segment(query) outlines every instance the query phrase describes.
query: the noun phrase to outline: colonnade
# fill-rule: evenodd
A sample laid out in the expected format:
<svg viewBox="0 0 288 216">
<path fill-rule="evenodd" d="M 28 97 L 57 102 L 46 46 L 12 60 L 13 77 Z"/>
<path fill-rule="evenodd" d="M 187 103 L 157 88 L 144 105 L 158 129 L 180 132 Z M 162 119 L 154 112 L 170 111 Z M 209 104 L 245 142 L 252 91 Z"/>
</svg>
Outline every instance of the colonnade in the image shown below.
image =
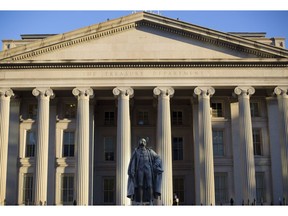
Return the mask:
<svg viewBox="0 0 288 216">
<path fill-rule="evenodd" d="M 194 89 L 194 93 L 198 100 L 198 107 L 196 115 L 193 121 L 199 127 L 194 130 L 195 154 L 195 176 L 196 204 L 215 205 L 214 174 L 213 149 L 213 143 L 210 104 L 210 99 L 216 91 L 213 87 L 198 87 Z M 77 131 L 76 170 L 76 199 L 77 205 L 88 205 L 89 195 L 89 100 L 94 94 L 92 88 L 89 87 L 85 88 L 73 88 L 72 94 L 78 98 L 76 133 Z M 116 205 L 130 205 L 130 201 L 126 196 L 127 182 L 128 178 L 127 174 L 128 164 L 130 159 L 131 137 L 131 132 L 129 104 L 129 99 L 133 96 L 134 92 L 131 87 L 120 87 L 113 88 L 113 94 L 118 100 L 117 136 L 116 187 Z M 234 89 L 234 93 L 238 96 L 239 108 L 239 126 L 241 142 L 240 154 L 241 158 L 241 184 L 243 200 L 252 200 L 256 197 L 255 166 L 253 151 L 252 124 L 250 109 L 250 97 L 254 94 L 255 90 L 253 87 L 239 86 Z M 173 201 L 172 160 L 171 126 L 170 113 L 170 99 L 174 94 L 174 88 L 167 86 L 166 87 L 161 86 L 153 89 L 154 96 L 158 98 L 157 138 L 156 145 L 156 150 L 162 160 L 164 170 L 163 174 L 161 202 L 162 205 L 172 205 Z M 54 97 L 53 89 L 47 88 L 35 88 L 32 92 L 34 96 L 38 98 L 37 133 L 38 134 L 36 155 L 35 174 L 35 185 L 34 196 L 36 204 L 47 203 L 48 158 L 49 128 L 49 105 L 50 99 Z M 10 98 L 14 95 L 13 90 L 9 89 L 0 89 L 0 205 L 5 205 L 8 144 Z M 288 187 L 287 171 L 288 156 L 288 87 L 279 86 L 275 88 L 274 92 L 277 96 L 280 116 L 280 124 L 282 136 L 281 143 L 281 149 L 282 173 L 285 190 L 287 191 Z"/>
</svg>

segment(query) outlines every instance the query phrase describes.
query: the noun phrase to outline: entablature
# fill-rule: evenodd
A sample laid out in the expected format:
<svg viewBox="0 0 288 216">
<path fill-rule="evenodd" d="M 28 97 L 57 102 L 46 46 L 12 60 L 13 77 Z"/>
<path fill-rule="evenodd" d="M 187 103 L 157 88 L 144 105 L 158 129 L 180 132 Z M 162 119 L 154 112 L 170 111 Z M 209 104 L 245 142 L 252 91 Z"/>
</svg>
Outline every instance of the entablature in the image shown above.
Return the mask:
<svg viewBox="0 0 288 216">
<path fill-rule="evenodd" d="M 34 61 L 32 60 L 19 63 L 14 63 L 10 62 L 0 63 L 0 69 L 42 69 L 65 68 L 208 68 L 221 67 L 225 68 L 229 67 L 234 68 L 261 67 L 281 67 L 288 68 L 288 59 L 147 59 L 135 60 L 131 59 L 115 60 L 81 60 L 72 60 L 46 61 Z"/>
</svg>

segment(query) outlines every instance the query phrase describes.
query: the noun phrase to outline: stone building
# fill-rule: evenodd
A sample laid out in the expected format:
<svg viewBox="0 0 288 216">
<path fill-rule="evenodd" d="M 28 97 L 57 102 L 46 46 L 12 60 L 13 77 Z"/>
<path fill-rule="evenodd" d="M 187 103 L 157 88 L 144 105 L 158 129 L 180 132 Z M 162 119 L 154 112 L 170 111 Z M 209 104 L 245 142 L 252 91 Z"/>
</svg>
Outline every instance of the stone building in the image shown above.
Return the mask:
<svg viewBox="0 0 288 216">
<path fill-rule="evenodd" d="M 160 155 L 164 168 L 161 200 L 154 203 L 160 205 L 172 205 L 174 194 L 178 196 L 180 205 L 199 205 L 230 204 L 231 197 L 235 204 L 278 204 L 288 198 L 288 51 L 283 38 L 266 38 L 264 33 L 225 33 L 147 12 L 141 12 L 58 35 L 22 35 L 22 40 L 4 40 L 0 60 L 0 204 L 15 205 L 66 205 L 74 202 L 78 205 L 131 205 L 130 200 L 126 198 L 127 172 L 131 151 L 135 148 L 140 137 L 149 137 L 148 145 Z"/>
</svg>

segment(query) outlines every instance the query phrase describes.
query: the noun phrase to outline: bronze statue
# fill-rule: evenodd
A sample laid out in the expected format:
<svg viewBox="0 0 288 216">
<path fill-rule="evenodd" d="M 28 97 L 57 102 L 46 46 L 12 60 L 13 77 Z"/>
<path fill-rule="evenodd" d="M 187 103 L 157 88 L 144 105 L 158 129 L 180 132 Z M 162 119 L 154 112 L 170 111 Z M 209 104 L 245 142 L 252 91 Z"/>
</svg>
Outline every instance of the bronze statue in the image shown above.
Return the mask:
<svg viewBox="0 0 288 216">
<path fill-rule="evenodd" d="M 161 194 L 162 171 L 163 172 L 161 159 L 154 151 L 146 146 L 146 141 L 143 137 L 139 141 L 139 146 L 134 151 L 130 160 L 128 171 L 129 178 L 128 179 L 128 190 L 127 197 L 134 201 L 138 202 L 142 205 L 147 202 L 151 205 L 153 205 L 153 200 L 158 198 Z"/>
</svg>

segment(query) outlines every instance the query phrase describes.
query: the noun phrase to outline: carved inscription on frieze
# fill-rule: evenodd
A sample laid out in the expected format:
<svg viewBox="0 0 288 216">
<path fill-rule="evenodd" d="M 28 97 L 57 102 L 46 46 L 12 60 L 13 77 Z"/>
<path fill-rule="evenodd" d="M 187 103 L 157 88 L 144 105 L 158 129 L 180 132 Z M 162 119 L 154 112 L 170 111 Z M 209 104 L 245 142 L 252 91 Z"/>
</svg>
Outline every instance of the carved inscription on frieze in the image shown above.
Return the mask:
<svg viewBox="0 0 288 216">
<path fill-rule="evenodd" d="M 103 78 L 134 78 L 151 77 L 155 78 L 156 77 L 190 77 L 202 75 L 202 72 L 192 71 L 165 71 L 149 71 L 137 70 L 117 71 L 111 70 L 107 71 L 95 71 L 87 72 L 86 75 L 87 77 L 96 78 L 96 77 Z M 207 70 L 206 73 L 207 75 Z"/>
</svg>

